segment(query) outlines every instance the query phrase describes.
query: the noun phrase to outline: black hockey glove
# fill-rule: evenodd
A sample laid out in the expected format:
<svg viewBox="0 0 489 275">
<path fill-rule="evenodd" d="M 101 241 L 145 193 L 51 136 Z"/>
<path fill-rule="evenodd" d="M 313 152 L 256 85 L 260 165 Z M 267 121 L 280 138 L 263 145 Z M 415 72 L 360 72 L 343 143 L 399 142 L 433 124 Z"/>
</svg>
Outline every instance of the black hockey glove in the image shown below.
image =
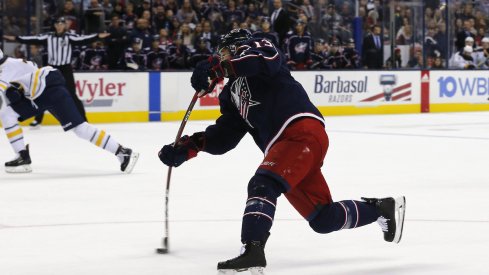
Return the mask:
<svg viewBox="0 0 489 275">
<path fill-rule="evenodd" d="M 193 88 L 197 91 L 203 91 L 201 90 L 207 91 L 209 84 L 208 80 L 210 73 L 211 66 L 208 60 L 202 60 L 196 64 L 196 66 L 192 74 L 191 79 L 191 84 Z"/>
<path fill-rule="evenodd" d="M 205 139 L 204 132 L 198 132 L 190 136 L 186 135 L 180 138 L 176 145 L 172 144 L 163 146 L 158 155 L 160 159 L 165 165 L 169 166 L 178 167 L 184 162 L 188 160 L 197 156 L 197 153 L 203 149 L 205 144 Z"/>
<path fill-rule="evenodd" d="M 24 92 L 20 84 L 15 83 L 11 83 L 11 84 L 7 89 L 5 92 L 6 97 L 7 97 L 10 102 L 10 104 L 14 105 L 21 100 L 24 96 Z"/>
</svg>

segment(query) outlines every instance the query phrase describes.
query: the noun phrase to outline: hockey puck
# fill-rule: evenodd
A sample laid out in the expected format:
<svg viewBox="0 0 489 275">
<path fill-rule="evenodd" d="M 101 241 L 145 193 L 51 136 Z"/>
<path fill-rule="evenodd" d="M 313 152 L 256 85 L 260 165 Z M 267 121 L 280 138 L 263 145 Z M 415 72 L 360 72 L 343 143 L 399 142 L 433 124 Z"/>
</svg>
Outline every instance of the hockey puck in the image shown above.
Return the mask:
<svg viewBox="0 0 489 275">
<path fill-rule="evenodd" d="M 168 252 L 169 252 L 167 248 L 157 248 L 156 251 L 158 254 L 168 254 Z"/>
</svg>

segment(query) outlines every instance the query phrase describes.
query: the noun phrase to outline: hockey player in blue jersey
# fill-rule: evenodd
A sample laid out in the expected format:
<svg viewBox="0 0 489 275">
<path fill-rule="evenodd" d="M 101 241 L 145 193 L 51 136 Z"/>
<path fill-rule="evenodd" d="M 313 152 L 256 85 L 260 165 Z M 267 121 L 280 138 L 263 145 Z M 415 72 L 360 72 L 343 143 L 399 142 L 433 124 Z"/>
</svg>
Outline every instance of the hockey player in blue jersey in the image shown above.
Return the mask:
<svg viewBox="0 0 489 275">
<path fill-rule="evenodd" d="M 261 275 L 266 264 L 264 249 L 275 214 L 277 199 L 282 193 L 301 215 L 308 221 L 311 228 L 318 233 L 328 233 L 339 230 L 359 227 L 378 221 L 384 233 L 384 239 L 389 242 L 400 242 L 403 227 L 405 200 L 403 196 L 397 199 L 392 198 L 333 201 L 321 169 L 329 144 L 322 115 L 309 99 L 303 87 L 291 75 L 287 65 L 286 57 L 268 40 L 261 38 L 252 38 L 247 30 L 235 29 L 222 37 L 218 46 L 219 60 L 213 59 L 199 63 L 195 69 L 191 78 L 192 86 L 199 91 L 208 89 L 208 79 L 225 77 L 229 79 L 219 97 L 221 114 L 214 124 L 208 127 L 202 132 L 197 132 L 190 136 L 184 136 L 175 144 L 165 145 L 158 154 L 164 164 L 177 167 L 202 151 L 212 154 L 223 154 L 235 147 L 246 133 L 250 134 L 259 148 L 264 153 L 264 157 L 248 184 L 248 193 L 242 222 L 241 241 L 244 246 L 244 252 L 236 258 L 217 263 L 220 274 L 233 274 L 237 271 L 249 270 Z"/>
</svg>

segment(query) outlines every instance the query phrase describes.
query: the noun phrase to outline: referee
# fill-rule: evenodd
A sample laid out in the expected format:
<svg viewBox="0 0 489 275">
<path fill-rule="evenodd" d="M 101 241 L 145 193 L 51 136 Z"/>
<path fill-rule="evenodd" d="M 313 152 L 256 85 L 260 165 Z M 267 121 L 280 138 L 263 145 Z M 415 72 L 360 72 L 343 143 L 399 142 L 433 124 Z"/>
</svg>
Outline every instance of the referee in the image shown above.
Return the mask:
<svg viewBox="0 0 489 275">
<path fill-rule="evenodd" d="M 48 51 L 47 60 L 48 65 L 57 69 L 61 72 L 65 79 L 67 88 L 75 102 L 75 104 L 84 119 L 87 120 L 85 110 L 83 104 L 78 97 L 76 93 L 75 82 L 71 63 L 72 59 L 72 47 L 74 46 L 88 44 L 95 41 L 100 38 L 100 40 L 110 35 L 109 33 L 104 33 L 85 35 L 79 35 L 67 32 L 66 29 L 66 22 L 64 17 L 60 17 L 54 22 L 55 32 L 51 32 L 34 36 L 12 36 L 4 35 L 5 40 L 16 41 L 25 44 L 29 44 L 44 45 Z M 42 116 L 37 118 L 31 126 L 37 126 L 42 120 Z"/>
</svg>

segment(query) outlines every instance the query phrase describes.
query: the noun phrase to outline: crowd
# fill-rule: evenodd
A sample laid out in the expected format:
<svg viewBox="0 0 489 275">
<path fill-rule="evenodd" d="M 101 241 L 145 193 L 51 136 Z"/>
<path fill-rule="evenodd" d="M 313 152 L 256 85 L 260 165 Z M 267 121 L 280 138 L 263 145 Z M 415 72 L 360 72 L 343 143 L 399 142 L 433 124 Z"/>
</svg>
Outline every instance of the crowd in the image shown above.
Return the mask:
<svg viewBox="0 0 489 275">
<path fill-rule="evenodd" d="M 474 38 L 473 49 L 474 68 L 481 68 L 486 61 L 481 58 L 486 56 L 482 46 L 488 23 L 489 1 L 452 1 L 449 13 L 445 13 L 445 2 L 437 0 L 424 1 L 422 15 L 404 1 L 395 2 L 394 15 L 386 10 L 390 7 L 379 0 L 359 0 L 359 15 L 363 22 L 362 56 L 357 52 L 352 32 L 355 13 L 355 1 L 318 0 L 152 0 L 44 0 L 43 29 L 48 32 L 59 17 L 65 18 L 68 31 L 85 34 L 107 32 L 111 34 L 108 38 L 74 48 L 72 67 L 77 70 L 176 70 L 193 68 L 198 61 L 206 58 L 214 52 L 220 35 L 238 27 L 248 29 L 256 36 L 265 37 L 286 53 L 290 68 L 295 70 L 312 69 L 375 68 L 430 68 L 461 67 L 454 60 L 456 56 L 464 58 L 465 37 Z M 2 33 L 9 35 L 23 35 L 16 23 L 21 21 L 8 16 L 8 25 Z M 33 50 L 41 56 L 46 51 L 42 48 Z M 16 54 L 22 55 L 26 48 L 19 47 Z M 393 26 L 384 22 L 394 22 Z"/>
</svg>

